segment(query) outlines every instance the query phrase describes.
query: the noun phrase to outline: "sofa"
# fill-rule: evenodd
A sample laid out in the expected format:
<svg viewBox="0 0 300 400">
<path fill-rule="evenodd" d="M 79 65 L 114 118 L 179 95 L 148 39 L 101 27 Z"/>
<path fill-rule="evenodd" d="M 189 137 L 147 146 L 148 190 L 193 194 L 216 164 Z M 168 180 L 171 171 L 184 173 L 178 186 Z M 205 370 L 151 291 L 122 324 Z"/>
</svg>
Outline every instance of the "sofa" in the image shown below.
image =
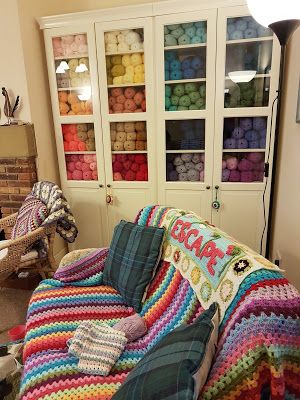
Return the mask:
<svg viewBox="0 0 300 400">
<path fill-rule="evenodd" d="M 277 266 L 191 212 L 162 206 L 149 206 L 141 209 L 134 221 L 138 224 L 165 228 L 164 244 L 159 267 L 150 285 L 140 315 L 145 319 L 148 330 L 146 335 L 128 345 L 107 377 L 79 373 L 76 367 L 76 359 L 67 352 L 67 343 L 80 323 L 87 320 L 105 322 L 111 325 L 135 312 L 125 304 L 118 292 L 112 287 L 101 285 L 101 273 L 95 286 L 91 280 L 66 283 L 53 279 L 43 280 L 33 293 L 28 309 L 24 350 L 24 370 L 21 385 L 21 400 L 110 399 L 120 387 L 130 372 L 146 353 L 167 334 L 182 324 L 190 324 L 215 301 L 219 303 L 221 317 L 217 349 L 208 377 L 200 396 L 203 400 L 216 399 L 269 399 L 276 400 L 300 398 L 300 297 L 298 292 L 288 281 Z"/>
</svg>

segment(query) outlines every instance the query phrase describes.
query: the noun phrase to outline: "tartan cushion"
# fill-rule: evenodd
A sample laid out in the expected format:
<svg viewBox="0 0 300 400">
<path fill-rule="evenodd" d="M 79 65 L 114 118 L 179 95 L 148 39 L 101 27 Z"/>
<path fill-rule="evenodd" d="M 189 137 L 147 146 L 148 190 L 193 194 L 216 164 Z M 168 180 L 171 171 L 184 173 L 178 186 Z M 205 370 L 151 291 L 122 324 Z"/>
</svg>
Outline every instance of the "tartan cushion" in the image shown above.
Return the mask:
<svg viewBox="0 0 300 400">
<path fill-rule="evenodd" d="M 104 267 L 104 263 L 108 253 L 108 248 L 101 248 L 97 249 L 93 248 L 92 249 L 76 250 L 69 253 L 62 259 L 59 266 L 54 275 L 54 278 L 64 283 L 68 283 L 81 282 L 81 284 L 98 285 L 102 284 L 102 275 Z"/>
<path fill-rule="evenodd" d="M 15 239 L 21 236 L 23 236 L 39 228 L 44 221 L 47 217 L 48 213 L 46 205 L 41 201 L 32 195 L 28 195 L 24 201 L 21 207 L 18 212 L 17 218 L 11 234 L 11 239 Z"/>
<path fill-rule="evenodd" d="M 138 312 L 141 310 L 142 302 L 147 290 L 149 284 L 154 275 L 160 259 L 164 233 L 163 228 L 141 226 L 128 222 L 122 220 L 115 228 L 107 259 L 106 260 L 103 275 L 103 283 L 117 289 L 124 301 Z"/>
<path fill-rule="evenodd" d="M 159 400 L 163 399 L 174 400 L 190 400 L 197 399 L 207 377 L 217 344 L 219 316 L 217 303 L 213 303 L 210 308 L 202 313 L 192 325 L 182 325 L 171 332 L 163 338 L 144 356 L 129 374 L 121 387 L 112 398 L 112 400 Z"/>
</svg>

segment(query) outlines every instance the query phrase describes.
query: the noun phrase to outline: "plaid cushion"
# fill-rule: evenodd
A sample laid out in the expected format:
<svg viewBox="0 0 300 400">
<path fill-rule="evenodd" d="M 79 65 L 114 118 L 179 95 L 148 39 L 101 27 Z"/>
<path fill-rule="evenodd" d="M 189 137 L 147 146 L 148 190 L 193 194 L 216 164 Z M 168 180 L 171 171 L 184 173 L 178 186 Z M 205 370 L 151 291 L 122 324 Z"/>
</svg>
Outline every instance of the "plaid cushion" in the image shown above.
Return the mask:
<svg viewBox="0 0 300 400">
<path fill-rule="evenodd" d="M 217 343 L 218 328 L 219 316 L 217 304 L 213 303 L 208 310 L 204 311 L 193 324 L 180 326 L 167 335 L 142 358 L 136 366 L 129 374 L 121 387 L 112 398 L 112 400 L 159 400 L 163 399 L 174 400 L 178 400 L 182 399 L 189 400 L 197 399 L 200 392 L 206 380 L 214 354 Z"/>
<path fill-rule="evenodd" d="M 42 201 L 33 196 L 28 195 L 22 205 L 18 212 L 17 218 L 11 234 L 11 238 L 15 239 L 39 228 L 47 217 L 48 213 L 47 208 Z"/>
<path fill-rule="evenodd" d="M 151 280 L 156 270 L 160 257 L 164 233 L 164 229 L 160 228 L 141 226 L 128 222 L 122 220 L 115 228 L 107 259 L 106 260 L 103 275 L 103 283 L 117 289 L 124 301 L 138 312 L 141 310 L 142 302 L 144 295 Z"/>
</svg>

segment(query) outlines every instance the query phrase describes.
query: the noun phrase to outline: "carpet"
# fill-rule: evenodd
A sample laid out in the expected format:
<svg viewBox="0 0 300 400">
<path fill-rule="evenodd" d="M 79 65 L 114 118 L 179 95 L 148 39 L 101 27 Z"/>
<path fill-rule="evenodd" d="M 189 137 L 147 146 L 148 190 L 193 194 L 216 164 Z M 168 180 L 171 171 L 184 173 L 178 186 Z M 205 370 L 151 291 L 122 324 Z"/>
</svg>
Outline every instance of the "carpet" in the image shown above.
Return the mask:
<svg viewBox="0 0 300 400">
<path fill-rule="evenodd" d="M 13 327 L 20 324 L 24 324 L 26 320 L 26 315 L 29 301 L 32 294 L 32 290 L 19 290 L 8 288 L 4 288 L 0 287 L 0 344 L 8 342 L 9 338 L 6 332 Z"/>
</svg>

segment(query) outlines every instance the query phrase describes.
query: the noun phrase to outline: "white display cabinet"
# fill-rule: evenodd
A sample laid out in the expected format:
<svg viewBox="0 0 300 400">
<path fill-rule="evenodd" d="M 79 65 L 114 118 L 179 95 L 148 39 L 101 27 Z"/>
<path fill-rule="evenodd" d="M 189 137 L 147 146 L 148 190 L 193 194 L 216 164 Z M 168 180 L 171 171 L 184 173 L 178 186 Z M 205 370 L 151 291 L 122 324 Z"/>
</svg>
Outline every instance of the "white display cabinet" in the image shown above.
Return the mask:
<svg viewBox="0 0 300 400">
<path fill-rule="evenodd" d="M 198 1 L 190 0 L 186 2 L 173 1 L 40 18 L 40 25 L 44 30 L 61 184 L 71 204 L 79 229 L 79 236 L 72 248 L 103 246 L 109 243 L 114 227 L 121 219 L 132 220 L 139 209 L 149 204 L 160 204 L 192 210 L 257 251 L 264 253 L 269 205 L 276 112 L 276 103 L 271 124 L 272 107 L 277 94 L 280 52 L 278 40 L 266 29 L 258 25 L 250 16 L 244 1 L 211 1 L 202 5 Z"/>
</svg>

